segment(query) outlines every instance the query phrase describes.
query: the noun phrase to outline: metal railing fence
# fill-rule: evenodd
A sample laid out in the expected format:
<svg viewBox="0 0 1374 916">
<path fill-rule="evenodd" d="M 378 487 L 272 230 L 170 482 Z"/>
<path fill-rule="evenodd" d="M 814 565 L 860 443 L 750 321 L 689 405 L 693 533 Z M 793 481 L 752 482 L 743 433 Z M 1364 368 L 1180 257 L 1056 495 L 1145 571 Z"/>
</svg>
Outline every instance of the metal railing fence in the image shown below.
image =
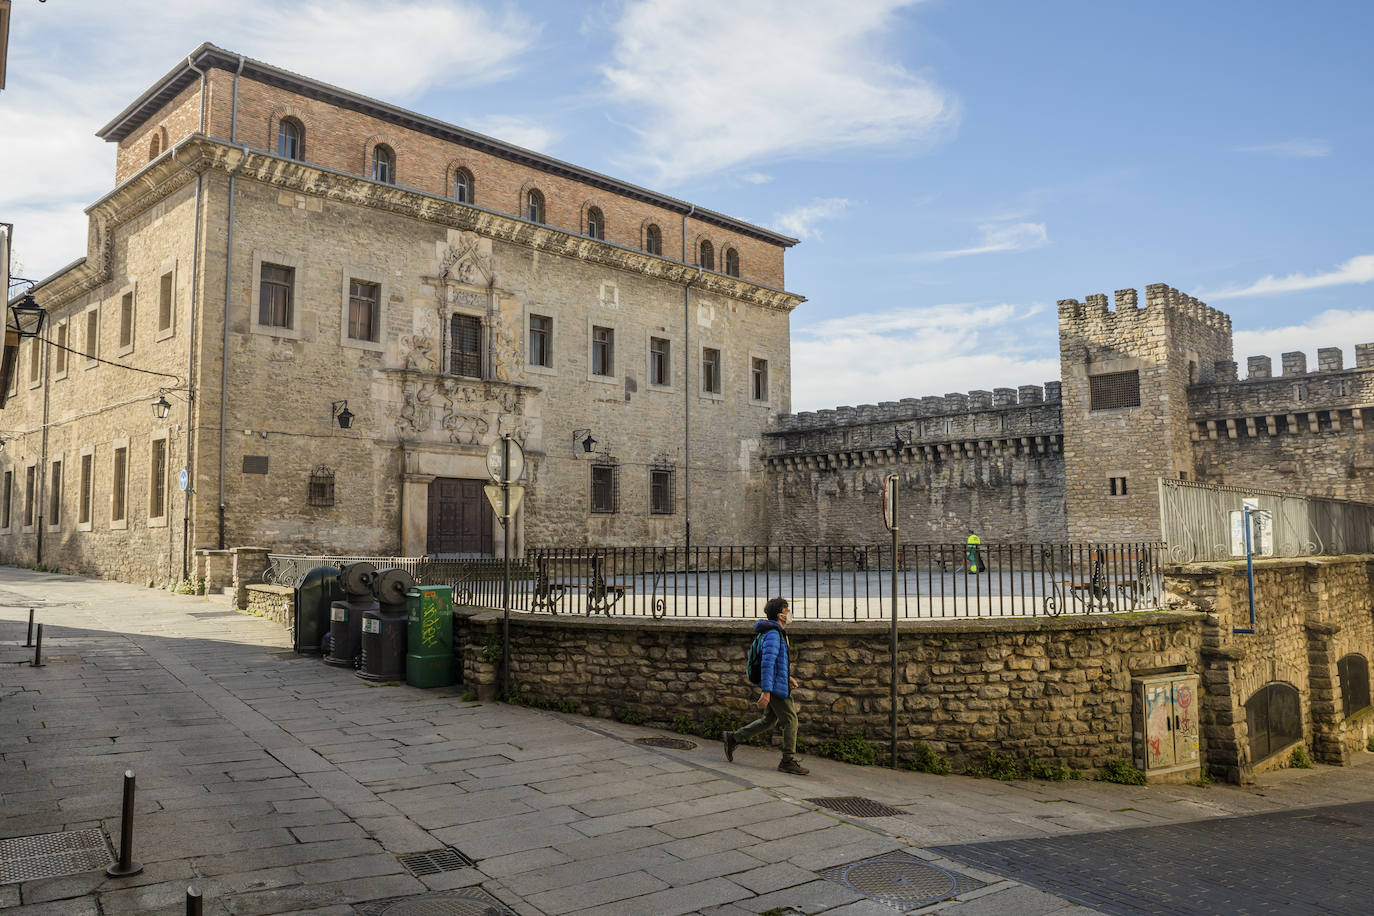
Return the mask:
<svg viewBox="0 0 1374 916">
<path fill-rule="evenodd" d="M 1374 553 L 1374 505 L 1328 498 L 1304 496 L 1262 489 L 1215 485 L 1161 478 L 1159 482 L 1161 526 L 1169 563 L 1184 563 L 1233 559 L 1229 513 L 1242 509 L 1242 499 L 1257 498 L 1259 509 L 1271 513 L 1274 556 L 1285 557 Z"/>
</svg>

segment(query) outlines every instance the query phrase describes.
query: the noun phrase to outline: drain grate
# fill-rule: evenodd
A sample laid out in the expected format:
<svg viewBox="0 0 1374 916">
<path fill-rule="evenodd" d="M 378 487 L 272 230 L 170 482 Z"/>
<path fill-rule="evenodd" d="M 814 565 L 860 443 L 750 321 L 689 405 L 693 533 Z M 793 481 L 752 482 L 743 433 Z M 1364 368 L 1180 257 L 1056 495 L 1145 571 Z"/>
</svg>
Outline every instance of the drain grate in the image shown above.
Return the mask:
<svg viewBox="0 0 1374 916">
<path fill-rule="evenodd" d="M 76 874 L 108 866 L 114 859 L 101 829 L 92 828 L 81 830 L 6 839 L 0 839 L 0 885 Z"/>
<path fill-rule="evenodd" d="M 805 799 L 810 803 L 856 817 L 889 817 L 906 815 L 905 811 L 864 797 L 846 796 Z"/>
<path fill-rule="evenodd" d="M 392 898 L 366 903 L 354 904 L 353 909 L 358 916 L 518 916 L 515 912 L 487 893 L 478 889 L 468 889 L 460 891 L 445 892 L 400 898 Z"/>
<path fill-rule="evenodd" d="M 928 905 L 984 886 L 983 882 L 932 865 L 902 851 L 895 851 L 819 872 L 822 877 L 883 903 L 905 910 Z"/>
<path fill-rule="evenodd" d="M 651 736 L 635 739 L 634 743 L 647 746 L 685 750 L 690 750 L 698 747 L 697 743 L 686 739 L 663 736 Z"/>
<path fill-rule="evenodd" d="M 457 870 L 475 866 L 476 862 L 455 848 L 447 847 L 442 849 L 421 853 L 404 855 L 398 859 L 413 875 L 422 876 Z"/>
</svg>

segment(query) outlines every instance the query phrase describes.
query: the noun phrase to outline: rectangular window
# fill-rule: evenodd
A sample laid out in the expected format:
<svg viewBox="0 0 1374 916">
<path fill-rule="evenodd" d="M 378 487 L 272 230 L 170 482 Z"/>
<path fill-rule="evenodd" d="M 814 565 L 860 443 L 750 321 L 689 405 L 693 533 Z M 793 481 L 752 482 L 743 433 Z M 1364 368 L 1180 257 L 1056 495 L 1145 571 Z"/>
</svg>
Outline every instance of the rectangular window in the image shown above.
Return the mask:
<svg viewBox="0 0 1374 916">
<path fill-rule="evenodd" d="M 531 315 L 529 321 L 529 365 L 547 368 L 552 368 L 551 348 L 552 320 L 549 316 Z"/>
<path fill-rule="evenodd" d="M 605 514 L 618 512 L 618 491 L 617 468 L 613 465 L 593 465 L 591 469 L 591 512 Z"/>
<path fill-rule="evenodd" d="M 50 501 L 48 523 L 49 527 L 58 527 L 61 522 L 62 461 L 52 461 L 50 468 Z"/>
<path fill-rule="evenodd" d="M 374 342 L 378 341 L 378 322 L 380 285 L 352 279 L 350 285 L 348 327 L 348 336 L 352 339 Z"/>
<path fill-rule="evenodd" d="M 62 322 L 56 327 L 54 355 L 54 373 L 56 377 L 63 377 L 67 371 L 68 341 L 68 322 Z"/>
<path fill-rule="evenodd" d="M 673 469 L 650 469 L 650 486 L 651 514 L 673 514 L 675 507 L 675 485 Z"/>
<path fill-rule="evenodd" d="M 134 295 L 131 291 L 122 295 L 120 309 L 119 338 L 119 346 L 121 350 L 131 347 L 133 343 Z"/>
<path fill-rule="evenodd" d="M 668 340 L 659 338 L 651 337 L 649 349 L 650 361 L 649 369 L 650 383 L 655 385 L 666 386 L 671 383 L 670 368 L 670 344 Z"/>
<path fill-rule="evenodd" d="M 594 326 L 592 330 L 592 348 L 591 371 L 593 375 L 608 376 L 614 376 L 614 330 L 610 328 Z"/>
<path fill-rule="evenodd" d="M 1127 496 L 1127 477 L 1113 477 L 1109 478 L 1109 487 L 1111 496 Z"/>
<path fill-rule="evenodd" d="M 1123 372 L 1107 373 L 1089 376 L 1090 392 L 1090 410 L 1098 410 L 1140 406 L 1139 375 L 1138 369 Z"/>
<path fill-rule="evenodd" d="M 36 481 L 36 466 L 31 466 L 26 469 L 25 509 L 24 520 L 24 526 L 33 526 L 35 517 Z"/>
<path fill-rule="evenodd" d="M 159 287 L 159 303 L 158 332 L 170 331 L 173 327 L 174 305 L 173 273 L 169 272 L 161 275 Z M 289 288 L 287 297 L 289 321 Z M 290 327 L 289 323 L 279 326 Z M 264 266 L 264 275 L 266 272 L 266 266 Z"/>
<path fill-rule="evenodd" d="M 160 518 L 165 515 L 166 507 L 166 473 L 167 443 L 166 439 L 153 440 L 151 449 L 149 518 Z"/>
<path fill-rule="evenodd" d="M 721 355 L 719 350 L 714 348 L 703 348 L 702 355 L 702 390 L 707 393 L 714 394 L 720 394 L 722 390 L 721 381 Z"/>
<path fill-rule="evenodd" d="M 263 263 L 261 268 L 259 314 L 258 323 L 263 326 L 289 329 L 293 327 L 292 299 L 294 280 L 294 268 L 285 266 Z"/>
<path fill-rule="evenodd" d="M 766 359 L 752 358 L 751 398 L 755 401 L 763 402 L 768 400 L 768 363 Z"/>
<path fill-rule="evenodd" d="M 93 476 L 93 454 L 81 455 L 81 469 L 78 523 L 83 524 L 89 524 L 91 520 Z"/>
<path fill-rule="evenodd" d="M 455 375 L 476 378 L 481 378 L 481 320 L 474 316 L 462 314 L 454 314 L 451 321 L 450 364 L 450 372 Z"/>
<path fill-rule="evenodd" d="M 2 491 L 0 495 L 0 528 L 9 528 L 11 523 L 13 486 L 13 472 L 9 470 L 4 472 Z"/>
<path fill-rule="evenodd" d="M 86 315 L 85 342 L 85 354 L 89 360 L 93 360 L 98 356 L 99 348 L 99 309 L 90 309 Z"/>
<path fill-rule="evenodd" d="M 40 382 L 40 363 L 41 351 L 40 349 L 41 339 L 36 337 L 31 339 L 29 349 L 29 380 L 31 385 Z"/>
<path fill-rule="evenodd" d="M 113 465 L 111 511 L 111 522 L 123 522 L 126 517 L 127 465 L 128 448 L 121 447 L 114 450 Z"/>
</svg>

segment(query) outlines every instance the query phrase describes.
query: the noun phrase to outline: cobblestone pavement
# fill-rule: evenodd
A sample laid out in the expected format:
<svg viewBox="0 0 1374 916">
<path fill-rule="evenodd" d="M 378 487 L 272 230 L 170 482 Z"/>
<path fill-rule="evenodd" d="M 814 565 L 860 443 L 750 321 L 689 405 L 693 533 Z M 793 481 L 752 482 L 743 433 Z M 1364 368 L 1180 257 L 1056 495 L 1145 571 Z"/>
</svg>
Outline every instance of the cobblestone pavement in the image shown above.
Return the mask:
<svg viewBox="0 0 1374 916">
<path fill-rule="evenodd" d="M 119 838 L 120 776 L 137 771 L 138 797 L 134 857 L 146 867 L 136 878 L 112 879 L 99 870 L 0 885 L 0 909 L 27 914 L 179 913 L 190 884 L 205 893 L 205 913 L 312 913 L 345 916 L 378 911 L 365 902 L 444 891 L 483 892 L 519 914 L 735 914 L 779 912 L 888 916 L 896 910 L 818 873 L 871 856 L 902 852 L 959 876 L 965 892 L 912 913 L 1089 915 L 1075 888 L 1053 888 L 1040 876 L 970 862 L 967 842 L 1075 840 L 1072 834 L 1203 821 L 1229 838 L 1242 822 L 1220 818 L 1374 800 L 1374 767 L 1283 772 L 1252 789 L 988 781 L 893 772 L 811 759 L 812 776 L 798 779 L 775 772 L 776 751 L 743 747 L 727 765 L 715 741 L 681 752 L 634 744 L 654 729 L 462 699 L 459 691 L 380 686 L 290 652 L 287 632 L 267 621 L 237 614 L 212 600 L 99 581 L 0 567 L 0 840 L 93 827 Z M 398 857 L 451 846 L 477 861 L 474 867 L 416 877 Z M 901 815 L 864 819 L 836 814 L 806 799 L 856 794 L 896 806 Z M 45 626 L 43 668 L 26 665 L 25 622 L 30 605 Z M 1334 841 L 1351 827 L 1315 820 L 1305 826 Z M 1133 872 L 1124 868 L 1106 881 L 1128 887 Z"/>
<path fill-rule="evenodd" d="M 1359 914 L 1374 911 L 1374 879 L 1368 867 L 1374 840 L 1374 805 L 1369 802 L 1157 827 L 966 845 L 938 850 L 953 859 L 992 871 L 1107 914 L 1188 916 L 1274 914 Z"/>
</svg>

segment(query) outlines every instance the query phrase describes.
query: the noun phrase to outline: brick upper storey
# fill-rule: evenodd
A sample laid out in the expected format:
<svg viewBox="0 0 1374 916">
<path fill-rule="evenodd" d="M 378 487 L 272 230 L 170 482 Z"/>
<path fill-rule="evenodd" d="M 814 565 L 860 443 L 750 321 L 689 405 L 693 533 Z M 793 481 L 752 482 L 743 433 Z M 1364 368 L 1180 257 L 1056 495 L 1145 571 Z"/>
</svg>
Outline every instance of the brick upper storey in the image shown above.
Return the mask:
<svg viewBox="0 0 1374 916">
<path fill-rule="evenodd" d="M 766 287 L 784 289 L 784 251 L 798 240 L 588 170 L 204 44 L 96 134 L 117 144 L 116 184 L 122 184 L 179 141 L 199 133 L 277 155 L 281 121 L 291 119 L 303 134 L 299 158 L 314 165 L 372 180 L 374 150 L 383 145 L 395 157 L 391 183 L 435 196 L 454 197 L 456 176 L 465 172 L 470 179 L 468 203 L 500 213 L 526 218 L 531 190 L 542 195 L 545 224 L 575 234 L 590 234 L 626 248 L 651 250 L 651 226 L 657 229 L 658 253 L 675 262 L 682 259 L 684 222 L 688 264 L 701 263 L 702 243 L 708 241 L 715 263 L 702 266 Z M 602 213 L 599 231 L 588 224 L 593 207 Z M 727 252 L 736 254 L 727 269 Z"/>
</svg>

